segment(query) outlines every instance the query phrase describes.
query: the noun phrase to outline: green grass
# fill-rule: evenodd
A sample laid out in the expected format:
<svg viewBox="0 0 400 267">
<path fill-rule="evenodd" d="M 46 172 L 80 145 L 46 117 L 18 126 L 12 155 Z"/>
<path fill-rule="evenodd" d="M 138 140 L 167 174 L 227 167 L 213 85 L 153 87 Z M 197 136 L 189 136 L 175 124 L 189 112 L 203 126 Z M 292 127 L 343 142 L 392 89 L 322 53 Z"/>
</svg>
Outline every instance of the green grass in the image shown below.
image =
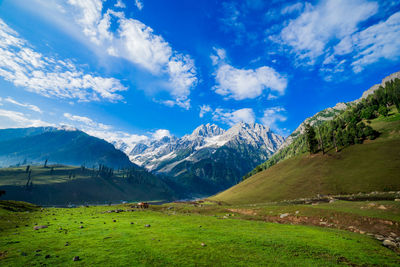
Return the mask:
<svg viewBox="0 0 400 267">
<path fill-rule="evenodd" d="M 392 111 L 390 116 L 385 118 L 379 117 L 371 122 L 371 126 L 382 133 L 380 137 L 372 141 L 367 141 L 363 144 L 350 146 L 337 153 L 331 150 L 325 156 L 321 153 L 313 155 L 304 154 L 283 161 L 262 172 L 256 174 L 235 186 L 209 199 L 232 204 L 259 203 L 307 197 L 312 197 L 318 194 L 348 194 L 361 192 L 384 191 L 395 191 L 400 190 L 400 119 L 399 113 Z"/>
<path fill-rule="evenodd" d="M 267 223 L 260 221 L 229 219 L 221 219 L 217 216 L 208 216 L 191 213 L 174 212 L 178 205 L 158 206 L 159 211 L 152 210 L 116 213 L 102 213 L 106 210 L 120 208 L 126 209 L 128 206 L 114 206 L 86 207 L 71 209 L 48 208 L 41 211 L 27 207 L 29 212 L 21 210 L 14 212 L 0 208 L 0 215 L 4 218 L 0 222 L 0 266 L 7 266 L 93 266 L 97 265 L 106 266 L 225 266 L 313 266 L 360 265 L 395 266 L 400 263 L 398 255 L 370 237 L 343 231 L 316 227 Z M 48 225 L 47 229 L 33 230 L 35 225 Z M 73 256 L 78 256 L 82 259 L 76 263 L 72 261 Z M 194 208 L 184 207 L 194 212 Z M 9 207 L 16 204 L 6 203 Z M 46 260 L 45 255 L 51 255 Z M 172 206 L 172 210 L 166 208 Z M 144 226 L 150 224 L 149 228 Z"/>
</svg>

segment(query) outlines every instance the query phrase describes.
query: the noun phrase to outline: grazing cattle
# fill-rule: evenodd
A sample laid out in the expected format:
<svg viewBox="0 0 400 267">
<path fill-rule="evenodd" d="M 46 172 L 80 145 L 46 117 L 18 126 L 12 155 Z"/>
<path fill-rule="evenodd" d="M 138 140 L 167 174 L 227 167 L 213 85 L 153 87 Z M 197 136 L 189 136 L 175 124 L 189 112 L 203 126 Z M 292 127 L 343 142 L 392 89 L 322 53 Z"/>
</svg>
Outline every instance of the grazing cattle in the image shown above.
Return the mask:
<svg viewBox="0 0 400 267">
<path fill-rule="evenodd" d="M 145 202 L 142 202 L 138 203 L 137 207 L 140 208 L 145 209 L 149 208 L 149 204 Z"/>
</svg>

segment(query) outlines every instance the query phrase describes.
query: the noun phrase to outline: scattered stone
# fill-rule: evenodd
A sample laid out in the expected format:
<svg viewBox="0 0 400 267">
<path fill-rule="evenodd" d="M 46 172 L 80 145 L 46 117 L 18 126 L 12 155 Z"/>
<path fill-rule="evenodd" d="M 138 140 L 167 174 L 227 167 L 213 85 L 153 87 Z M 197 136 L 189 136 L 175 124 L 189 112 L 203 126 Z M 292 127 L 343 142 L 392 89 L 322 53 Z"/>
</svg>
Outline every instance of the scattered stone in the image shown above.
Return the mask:
<svg viewBox="0 0 400 267">
<path fill-rule="evenodd" d="M 43 250 L 40 249 L 38 249 L 34 252 L 39 252 Z"/>
<path fill-rule="evenodd" d="M 114 222 L 116 222 L 115 218 L 113 221 Z"/>
<path fill-rule="evenodd" d="M 380 205 L 378 208 L 379 209 L 384 210 L 388 209 L 383 205 Z"/>
<path fill-rule="evenodd" d="M 375 235 L 375 238 L 380 241 L 386 240 L 384 239 L 386 238 L 381 235 Z"/>
<path fill-rule="evenodd" d="M 32 229 L 37 230 L 47 228 L 49 227 L 46 225 L 41 225 L 39 226 L 34 226 L 34 228 Z"/>
<path fill-rule="evenodd" d="M 395 242 L 391 241 L 392 240 L 385 239 L 382 244 L 383 244 L 383 246 L 390 248 L 395 248 L 397 247 Z"/>
<path fill-rule="evenodd" d="M 284 218 L 288 216 L 290 214 L 288 213 L 283 213 L 285 214 L 280 214 L 280 218 Z"/>
<path fill-rule="evenodd" d="M 359 233 L 361 234 L 365 234 L 365 231 L 360 230 Z"/>
<path fill-rule="evenodd" d="M 73 259 L 73 261 L 79 261 L 80 259 L 80 257 L 78 256 L 74 256 Z"/>
<path fill-rule="evenodd" d="M 146 224 L 145 227 L 151 227 L 151 225 L 150 224 Z"/>
<path fill-rule="evenodd" d="M 395 198 L 397 199 L 393 199 L 395 200 L 393 201 L 400 202 L 400 199 L 399 198 Z"/>
<path fill-rule="evenodd" d="M 135 223 L 133 222 L 129 223 L 132 225 Z"/>
<path fill-rule="evenodd" d="M 334 199 L 333 199 L 329 200 L 329 202 L 330 204 L 335 202 L 337 200 Z"/>
<path fill-rule="evenodd" d="M 390 237 L 396 238 L 397 236 L 395 233 L 391 232 L 390 235 Z"/>
<path fill-rule="evenodd" d="M 46 255 L 45 258 L 46 259 L 50 258 L 51 256 L 50 255 Z"/>
<path fill-rule="evenodd" d="M 295 211 L 295 214 L 299 214 L 299 211 Z"/>
<path fill-rule="evenodd" d="M 207 245 L 205 243 L 201 243 L 201 246 L 204 247 Z"/>
<path fill-rule="evenodd" d="M 81 225 L 80 228 L 81 229 L 85 228 Z"/>
</svg>

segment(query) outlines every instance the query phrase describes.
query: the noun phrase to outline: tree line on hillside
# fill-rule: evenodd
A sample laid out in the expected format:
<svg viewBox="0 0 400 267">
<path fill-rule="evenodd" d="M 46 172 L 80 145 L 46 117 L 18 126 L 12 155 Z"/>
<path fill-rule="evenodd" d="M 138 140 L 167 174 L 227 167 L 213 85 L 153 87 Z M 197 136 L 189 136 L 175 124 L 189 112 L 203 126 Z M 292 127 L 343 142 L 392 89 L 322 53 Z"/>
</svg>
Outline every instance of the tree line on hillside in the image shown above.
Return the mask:
<svg viewBox="0 0 400 267">
<path fill-rule="evenodd" d="M 93 166 L 93 168 L 89 168 L 83 165 L 79 168 L 70 169 L 66 169 L 65 166 L 60 165 L 52 166 L 47 165 L 48 161 L 47 158 L 43 166 L 43 169 L 49 169 L 47 175 L 52 176 L 58 176 L 63 177 L 67 176 L 69 180 L 74 179 L 77 177 L 80 178 L 84 177 L 101 178 L 110 180 L 113 179 L 126 179 L 127 182 L 133 184 L 141 184 L 158 185 L 158 181 L 154 177 L 152 174 L 143 169 L 139 169 L 134 167 L 128 168 L 119 168 L 116 170 L 103 164 L 99 164 L 98 166 Z M 26 183 L 24 187 L 27 191 L 31 191 L 33 188 L 33 182 L 36 171 L 36 175 L 46 175 L 43 171 L 39 171 L 32 168 L 30 164 L 25 167 L 24 173 L 26 173 Z"/>
<path fill-rule="evenodd" d="M 290 145 L 280 150 L 264 163 L 259 165 L 253 170 L 244 176 L 243 180 L 248 178 L 256 173 L 269 168 L 282 160 L 307 152 L 314 154 L 320 152 L 325 153 L 332 148 L 337 152 L 346 147 L 356 144 L 362 144 L 366 139 L 373 140 L 380 134 L 368 125 L 370 120 L 382 116 L 386 117 L 389 112 L 389 107 L 394 106 L 400 114 L 400 78 L 386 82 L 384 87 L 381 86 L 371 94 L 357 103 L 352 105 L 338 115 L 333 119 L 329 121 L 321 121 L 317 122 L 312 126 L 306 123 L 304 133 L 299 135 Z"/>
</svg>

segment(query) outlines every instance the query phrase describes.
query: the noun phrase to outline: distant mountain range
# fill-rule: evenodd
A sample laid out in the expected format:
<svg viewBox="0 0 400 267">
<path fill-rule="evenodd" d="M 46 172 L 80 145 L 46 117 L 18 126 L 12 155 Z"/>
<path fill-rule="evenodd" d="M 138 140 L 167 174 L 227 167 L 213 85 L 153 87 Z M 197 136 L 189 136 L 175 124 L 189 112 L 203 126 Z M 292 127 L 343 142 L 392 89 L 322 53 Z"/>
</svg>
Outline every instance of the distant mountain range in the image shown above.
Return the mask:
<svg viewBox="0 0 400 267">
<path fill-rule="evenodd" d="M 244 174 L 262 162 L 268 159 L 284 142 L 284 138 L 274 133 L 268 128 L 256 123 L 238 123 L 227 131 L 213 124 L 200 125 L 192 133 L 179 138 L 166 136 L 161 139 L 136 144 L 133 149 L 124 151 L 134 163 L 158 174 L 162 174 L 172 187 L 182 192 L 189 192 L 193 194 L 212 194 L 229 187 L 239 182 Z M 121 148 L 128 148 L 133 146 L 125 144 Z"/>
<path fill-rule="evenodd" d="M 47 160 L 49 164 L 54 163 L 58 163 L 79 166 L 84 165 L 89 168 L 102 164 L 112 168 L 130 168 L 138 166 L 131 162 L 126 155 L 111 144 L 101 139 L 89 135 L 76 129 L 47 127 L 36 127 L 34 128 L 27 128 L 5 129 L 0 130 L 0 166 L 4 167 L 7 166 L 20 164 L 43 163 Z"/>
</svg>

